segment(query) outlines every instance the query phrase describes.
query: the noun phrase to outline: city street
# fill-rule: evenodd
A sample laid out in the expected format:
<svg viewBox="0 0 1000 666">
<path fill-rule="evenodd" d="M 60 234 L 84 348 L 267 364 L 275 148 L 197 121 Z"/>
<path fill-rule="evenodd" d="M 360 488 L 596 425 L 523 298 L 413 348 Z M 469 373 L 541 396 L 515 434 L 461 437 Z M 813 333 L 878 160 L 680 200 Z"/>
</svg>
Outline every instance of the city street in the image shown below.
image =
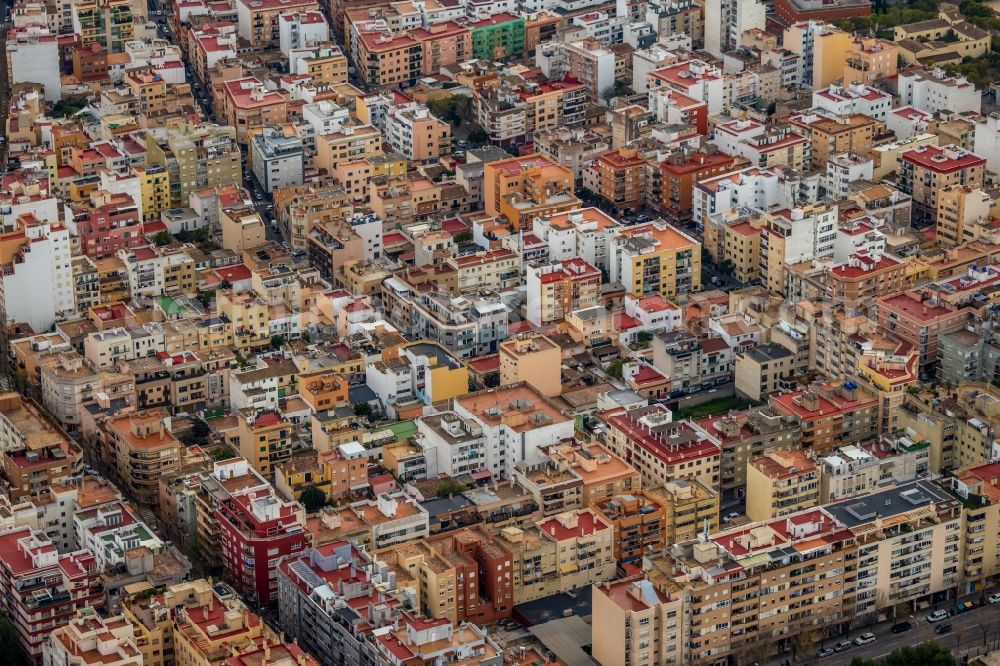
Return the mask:
<svg viewBox="0 0 1000 666">
<path fill-rule="evenodd" d="M 985 604 L 983 606 L 947 619 L 940 624 L 952 624 L 952 631 L 943 635 L 937 635 L 933 624 L 927 622 L 926 617 L 933 609 L 926 609 L 916 614 L 899 617 L 894 621 L 884 622 L 874 626 L 860 627 L 851 632 L 850 636 L 829 637 L 808 654 L 799 659 L 796 663 L 813 663 L 825 666 L 845 666 L 857 657 L 868 659 L 881 659 L 898 648 L 915 645 L 928 641 L 934 641 L 951 650 L 957 655 L 970 651 L 975 655 L 975 649 L 1000 640 L 1000 604 Z M 861 646 L 854 645 L 848 650 L 820 659 L 816 659 L 816 652 L 822 647 L 831 647 L 848 638 L 853 639 L 865 632 L 873 632 L 877 638 L 875 642 Z M 892 624 L 906 620 L 913 625 L 909 631 L 895 635 L 890 632 Z M 786 659 L 790 659 L 790 655 L 785 653 L 768 662 L 769 666 L 778 666 Z M 978 599 L 979 593 L 962 599 Z M 939 608 L 948 608 L 951 604 L 941 604 Z"/>
</svg>

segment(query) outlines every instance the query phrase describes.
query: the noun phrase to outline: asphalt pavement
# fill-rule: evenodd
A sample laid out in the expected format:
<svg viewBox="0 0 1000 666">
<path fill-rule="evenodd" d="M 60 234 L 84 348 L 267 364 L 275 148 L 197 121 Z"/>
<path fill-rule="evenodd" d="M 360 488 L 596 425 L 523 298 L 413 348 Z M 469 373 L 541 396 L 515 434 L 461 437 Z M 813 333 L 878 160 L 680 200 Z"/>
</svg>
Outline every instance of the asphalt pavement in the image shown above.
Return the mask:
<svg viewBox="0 0 1000 666">
<path fill-rule="evenodd" d="M 927 622 L 926 617 L 933 609 L 927 609 L 915 614 L 898 617 L 894 620 L 855 629 L 850 634 L 829 638 L 794 663 L 807 663 L 819 666 L 846 666 L 855 658 L 878 660 L 886 656 L 898 648 L 915 645 L 928 641 L 933 641 L 951 650 L 957 656 L 967 652 L 975 653 L 986 645 L 1000 641 L 1000 604 L 988 604 L 947 619 L 937 624 L 951 624 L 951 631 L 942 635 L 935 634 L 935 625 Z M 861 646 L 854 645 L 848 650 L 820 659 L 815 658 L 821 646 L 832 647 L 843 640 L 855 638 L 865 632 L 870 632 L 876 635 L 875 642 Z M 893 635 L 890 630 L 893 624 L 906 620 L 913 626 L 909 631 Z M 786 659 L 790 659 L 790 655 L 784 654 L 768 662 L 768 666 L 779 666 Z M 961 600 L 978 599 L 979 593 L 966 597 Z M 950 607 L 947 603 L 937 606 L 941 608 Z"/>
</svg>

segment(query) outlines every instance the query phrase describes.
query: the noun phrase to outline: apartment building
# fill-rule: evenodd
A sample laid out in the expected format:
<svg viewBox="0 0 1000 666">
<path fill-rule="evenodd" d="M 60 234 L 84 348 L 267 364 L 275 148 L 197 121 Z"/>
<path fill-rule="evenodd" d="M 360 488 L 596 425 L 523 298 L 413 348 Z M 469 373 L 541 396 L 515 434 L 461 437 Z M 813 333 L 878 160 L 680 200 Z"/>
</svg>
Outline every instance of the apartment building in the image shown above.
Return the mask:
<svg viewBox="0 0 1000 666">
<path fill-rule="evenodd" d="M 841 385 L 831 384 L 821 385 L 771 396 L 768 404 L 779 413 L 791 416 L 801 429 L 801 447 L 822 454 L 845 444 L 860 444 L 875 441 L 878 431 L 878 402 L 875 397 L 859 388 L 855 382 L 847 381 Z"/>
<path fill-rule="evenodd" d="M 302 183 L 305 163 L 303 143 L 299 137 L 289 136 L 279 129 L 265 126 L 260 132 L 253 135 L 250 141 L 251 158 L 254 174 L 266 192 L 271 193 L 277 189 Z"/>
<path fill-rule="evenodd" d="M 952 185 L 939 190 L 937 194 L 936 222 L 935 229 L 936 236 L 945 244 L 957 245 L 972 241 L 980 237 L 983 226 L 991 221 L 990 210 L 994 202 L 987 192 L 971 185 Z"/>
<path fill-rule="evenodd" d="M 81 36 L 81 46 L 85 47 L 95 44 L 99 45 L 112 54 L 120 54 L 126 52 L 126 43 L 134 38 L 134 27 L 132 5 L 126 0 L 87 0 L 72 5 L 72 19 L 73 31 Z"/>
<path fill-rule="evenodd" d="M 498 216 L 508 212 L 514 215 L 509 219 L 517 230 L 530 227 L 530 221 L 543 215 L 579 207 L 571 204 L 570 200 L 577 201 L 571 194 L 575 187 L 573 174 L 571 170 L 556 163 L 547 157 L 537 153 L 530 155 L 486 163 L 484 167 L 483 191 L 484 195 L 484 208 L 488 215 Z M 551 207 L 549 211 L 537 209 L 529 211 L 532 219 L 522 219 L 516 209 L 523 201 L 535 201 L 543 207 Z M 564 193 L 570 196 L 546 201 L 550 196 Z"/>
<path fill-rule="evenodd" d="M 884 479 L 881 461 L 872 451 L 855 445 L 849 445 L 838 448 L 818 460 L 820 478 L 819 503 L 825 504 L 847 498 L 870 494 Z"/>
<path fill-rule="evenodd" d="M 219 115 L 227 124 L 236 128 L 236 142 L 249 146 L 252 128 L 283 125 L 288 119 L 288 101 L 282 92 L 267 89 L 263 83 L 254 76 L 224 81 L 219 99 L 221 105 Z"/>
<path fill-rule="evenodd" d="M 204 578 L 168 587 L 161 597 L 151 597 L 152 612 L 158 615 L 160 611 L 158 603 L 173 609 L 171 635 L 174 648 L 174 663 L 178 666 L 209 666 L 215 662 L 220 654 L 228 655 L 253 646 L 259 641 L 275 638 L 271 629 L 238 598 L 231 588 L 225 585 L 214 584 Z"/>
<path fill-rule="evenodd" d="M 73 273 L 71 263 L 70 230 L 61 224 L 41 220 L 32 212 L 17 215 L 12 225 L 0 229 L 0 264 L 3 270 L 0 276 L 0 313 L 6 323 L 26 323 L 35 331 L 46 331 L 59 319 L 66 318 L 75 312 Z"/>
<path fill-rule="evenodd" d="M 930 71 L 919 69 L 912 69 L 899 73 L 898 87 L 901 106 L 913 106 L 932 114 L 942 111 L 957 113 L 971 112 L 979 114 L 982 102 L 980 91 L 964 77 L 951 75 L 938 68 Z"/>
<path fill-rule="evenodd" d="M 405 34 L 394 36 L 387 30 L 378 29 L 366 30 L 364 25 L 359 31 L 357 23 L 351 23 L 351 33 L 357 33 L 357 52 L 352 54 L 357 65 L 362 80 L 370 87 L 385 89 L 391 87 L 412 85 L 421 75 L 423 58 L 421 42 Z"/>
<path fill-rule="evenodd" d="M 67 666 L 142 666 L 142 656 L 136 646 L 136 640 L 132 624 L 122 615 L 103 618 L 92 608 L 79 608 L 67 624 L 50 633 L 43 647 L 42 660 L 44 664 L 62 664 Z"/>
<path fill-rule="evenodd" d="M 742 411 L 707 418 L 698 422 L 699 427 L 719 442 L 721 448 L 720 487 L 723 492 L 733 492 L 746 486 L 748 464 L 754 458 L 774 452 L 798 449 L 802 432 L 792 416 L 783 414 L 768 406 L 761 406 Z"/>
<path fill-rule="evenodd" d="M 646 199 L 646 161 L 635 148 L 622 148 L 602 154 L 595 159 L 591 168 L 596 170 L 598 187 L 596 193 L 611 205 L 619 214 L 627 209 L 636 210 L 641 208 Z"/>
<path fill-rule="evenodd" d="M 670 389 L 675 390 L 691 390 L 697 387 L 706 388 L 732 380 L 735 359 L 733 349 L 722 338 L 714 337 L 699 339 L 687 329 L 679 329 L 655 336 L 652 343 L 654 367 L 665 377 L 670 378 Z"/>
<path fill-rule="evenodd" d="M 96 261 L 116 256 L 119 250 L 132 248 L 144 243 L 140 229 L 140 215 L 137 202 L 127 193 L 112 193 L 105 190 L 95 190 L 89 194 L 87 201 L 69 208 L 65 224 L 72 234 L 80 237 L 80 245 L 82 253 Z"/>
<path fill-rule="evenodd" d="M 271 408 L 256 409 L 247 408 L 239 411 L 238 433 L 241 456 L 248 460 L 252 467 L 267 478 L 273 478 L 275 466 L 287 463 L 292 457 L 292 425 L 277 409 Z"/>
<path fill-rule="evenodd" d="M 598 305 L 600 294 L 601 272 L 578 257 L 555 262 L 538 262 L 526 266 L 526 296 L 527 320 L 536 326 L 542 327 L 559 322 L 570 312 Z"/>
<path fill-rule="evenodd" d="M 547 456 L 558 469 L 571 469 L 573 473 L 583 483 L 579 487 L 579 500 L 582 506 L 590 506 L 597 502 L 608 499 L 616 495 L 625 494 L 641 489 L 641 480 L 638 472 L 598 443 L 582 444 L 577 441 L 553 445 L 547 448 Z"/>
<path fill-rule="evenodd" d="M 59 554 L 54 544 L 42 534 L 29 527 L 21 527 L 0 534 L 0 585 L 4 590 L 0 606 L 14 627 L 20 651 L 35 663 L 41 663 L 45 644 L 50 634 L 69 622 L 77 610 L 90 607 L 99 610 L 104 607 L 105 593 L 97 561 L 89 551 L 80 550 Z"/>
<path fill-rule="evenodd" d="M 281 558 L 296 555 L 311 545 L 311 534 L 305 530 L 305 511 L 297 502 L 287 502 L 275 496 L 273 490 L 268 490 L 236 496 L 222 501 L 214 513 L 218 522 L 222 564 L 228 580 L 232 581 L 240 592 L 262 605 L 270 604 L 278 597 L 277 565 Z"/>
<path fill-rule="evenodd" d="M 285 14 L 297 12 L 301 13 L 319 10 L 319 4 L 314 0 L 237 0 L 236 5 L 236 14 L 240 37 L 248 41 L 252 48 L 263 49 L 269 46 L 278 45 L 280 36 L 280 17 Z"/>
<path fill-rule="evenodd" d="M 893 41 L 870 37 L 866 38 L 855 37 L 847 52 L 847 57 L 844 64 L 843 81 L 846 86 L 855 83 L 872 85 L 881 80 L 887 79 L 897 74 L 899 49 Z"/>
<path fill-rule="evenodd" d="M 516 605 L 561 592 L 571 591 L 614 578 L 616 566 L 613 550 L 614 530 L 590 508 L 566 512 L 538 521 L 526 529 L 507 527 L 500 531 L 499 541 L 512 555 L 513 603 Z"/>
<path fill-rule="evenodd" d="M 707 152 L 682 150 L 672 152 L 656 164 L 652 165 L 653 172 L 647 176 L 647 202 L 658 210 L 664 218 L 673 223 L 682 223 L 692 219 L 695 209 L 695 188 L 697 183 L 732 171 L 745 162 L 724 152 L 711 150 Z"/>
<path fill-rule="evenodd" d="M 530 384 L 522 383 L 460 396 L 454 402 L 454 410 L 461 418 L 474 420 L 486 435 L 488 468 L 495 477 L 512 478 L 517 464 L 523 463 L 529 466 L 544 462 L 542 451 L 547 447 L 573 438 L 573 420 Z"/>
<path fill-rule="evenodd" d="M 4 475 L 2 486 L 11 502 L 15 503 L 26 500 L 39 500 L 47 496 L 50 488 L 55 488 L 69 482 L 81 472 L 82 451 L 50 418 L 36 403 L 26 400 L 13 391 L 0 394 L 0 445 Z"/>
<path fill-rule="evenodd" d="M 752 460 L 747 467 L 746 514 L 752 521 L 765 521 L 817 506 L 820 498 L 820 475 L 817 467 L 809 457 L 799 450 L 773 451 Z"/>
<path fill-rule="evenodd" d="M 595 660 L 607 666 L 649 662 L 659 664 L 682 664 L 684 649 L 683 598 L 679 595 L 673 599 L 658 590 L 649 580 L 624 580 L 595 585 L 592 593 L 593 617 L 601 623 L 593 632 L 592 654 Z"/>
<path fill-rule="evenodd" d="M 796 359 L 791 350 L 780 344 L 773 342 L 748 348 L 736 355 L 735 368 L 735 387 L 738 392 L 756 401 L 784 388 L 793 388 L 795 384 L 794 377 L 797 372 L 805 369 Z"/>
<path fill-rule="evenodd" d="M 874 309 L 875 299 L 882 294 L 895 292 L 905 288 L 909 282 L 906 263 L 901 259 L 890 254 L 860 250 L 849 256 L 846 261 L 836 264 L 823 273 L 821 278 L 827 298 L 836 303 L 843 303 L 846 308 L 863 312 Z"/>
<path fill-rule="evenodd" d="M 431 114 L 428 108 L 416 102 L 394 107 L 386 117 L 385 135 L 388 143 L 394 150 L 412 162 L 420 164 L 436 162 L 440 158 L 451 154 L 451 126 Z"/>
<path fill-rule="evenodd" d="M 679 479 L 693 478 L 712 489 L 719 488 L 721 451 L 716 441 L 695 424 L 688 422 L 672 422 L 669 411 L 660 404 L 645 407 L 612 409 L 601 413 L 600 418 L 609 427 L 606 444 L 610 451 L 639 470 L 644 486 L 657 487 Z"/>
<path fill-rule="evenodd" d="M 597 516 L 610 525 L 614 534 L 614 556 L 619 565 L 630 564 L 638 566 L 645 555 L 662 552 L 667 545 L 668 528 L 666 512 L 667 499 L 657 490 L 641 490 L 630 494 L 614 496 L 595 503 L 591 507 Z M 688 480 L 681 480 L 680 483 L 686 484 Z"/>
<path fill-rule="evenodd" d="M 928 376 L 933 373 L 940 356 L 940 335 L 960 329 L 972 313 L 969 308 L 961 307 L 939 298 L 932 292 L 925 290 L 908 290 L 895 294 L 881 297 L 876 302 L 876 314 L 879 327 L 907 341 L 917 349 L 919 373 L 923 376 Z"/>
<path fill-rule="evenodd" d="M 153 409 L 110 418 L 99 426 L 99 435 L 103 444 L 102 454 L 107 469 L 113 469 L 117 480 L 131 497 L 142 505 L 157 506 L 159 502 L 159 477 L 179 468 L 185 448 L 168 429 L 169 416 L 164 409 Z"/>
<path fill-rule="evenodd" d="M 502 385 L 524 382 L 530 384 L 543 395 L 550 398 L 560 395 L 562 391 L 562 349 L 545 335 L 529 335 L 520 336 L 500 343 L 499 350 L 500 381 Z"/>
<path fill-rule="evenodd" d="M 397 589 L 411 589 L 416 592 L 419 605 L 418 610 L 427 617 L 455 622 L 472 622 L 486 624 L 509 616 L 513 608 L 513 581 L 510 575 L 513 563 L 513 555 L 503 542 L 480 526 L 464 528 L 373 553 L 373 557 L 379 565 L 386 565 L 395 578 Z"/>
<path fill-rule="evenodd" d="M 768 521 L 751 523 L 691 541 L 675 544 L 665 558 L 653 561 L 647 577 L 658 590 L 672 599 L 683 599 L 687 637 L 678 663 L 705 665 L 718 663 L 729 655 L 744 654 L 752 647 L 763 644 L 780 651 L 798 636 L 847 623 L 854 613 L 845 608 L 844 596 L 853 591 L 854 557 L 857 550 L 854 535 L 837 519 L 820 507 Z M 604 618 L 594 614 L 594 627 L 603 627 Z"/>
<path fill-rule="evenodd" d="M 379 663 L 366 629 L 370 621 L 374 629 L 389 624 L 398 616 L 399 604 L 395 593 L 396 583 L 387 566 L 375 563 L 368 552 L 346 541 L 336 541 L 307 549 L 294 557 L 283 559 L 278 566 L 278 611 L 285 631 L 321 663 L 352 663 L 370 666 Z"/>
<path fill-rule="evenodd" d="M 660 222 L 651 222 L 636 225 L 623 229 L 611 240 L 609 248 L 609 265 L 610 281 L 621 283 L 629 295 L 640 297 L 657 294 L 667 299 L 681 298 L 701 290 L 701 243 L 671 225 Z"/>
<path fill-rule="evenodd" d="M 506 339 L 508 330 L 509 309 L 495 297 L 473 294 L 459 296 L 440 291 L 426 291 L 408 283 L 397 275 L 385 280 L 382 285 L 382 297 L 385 303 L 389 321 L 408 337 L 432 340 L 442 345 L 458 358 L 462 359 L 494 353 L 502 340 Z"/>
<path fill-rule="evenodd" d="M 881 491 L 827 505 L 823 508 L 845 525 L 856 537 L 857 547 L 856 590 L 853 609 L 849 606 L 850 598 L 845 599 L 845 611 L 857 617 L 874 617 L 878 611 L 892 606 L 909 605 L 932 599 L 935 594 L 956 588 L 962 574 L 962 504 L 946 491 L 927 481 L 915 481 Z"/>
<path fill-rule="evenodd" d="M 899 188 L 905 193 L 911 195 L 917 216 L 927 218 L 937 210 L 939 193 L 952 185 L 982 188 L 986 162 L 984 158 L 955 146 L 922 146 L 922 147 L 903 152 L 899 155 Z"/>
<path fill-rule="evenodd" d="M 184 123 L 167 127 L 158 132 L 147 133 L 147 166 L 157 166 L 165 169 L 169 180 L 169 207 L 187 207 L 191 193 L 207 188 L 242 183 L 242 161 L 235 128 L 221 125 Z"/>
</svg>

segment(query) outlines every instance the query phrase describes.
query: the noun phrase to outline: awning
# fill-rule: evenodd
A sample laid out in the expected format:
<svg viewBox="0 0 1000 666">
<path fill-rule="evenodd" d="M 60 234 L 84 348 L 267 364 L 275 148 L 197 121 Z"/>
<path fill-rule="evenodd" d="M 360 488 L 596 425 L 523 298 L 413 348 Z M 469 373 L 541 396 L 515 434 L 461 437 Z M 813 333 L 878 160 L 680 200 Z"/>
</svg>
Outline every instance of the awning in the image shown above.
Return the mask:
<svg viewBox="0 0 1000 666">
<path fill-rule="evenodd" d="M 491 478 L 492 474 L 490 470 L 484 469 L 470 473 L 470 477 L 475 481 L 479 481 Z"/>
</svg>

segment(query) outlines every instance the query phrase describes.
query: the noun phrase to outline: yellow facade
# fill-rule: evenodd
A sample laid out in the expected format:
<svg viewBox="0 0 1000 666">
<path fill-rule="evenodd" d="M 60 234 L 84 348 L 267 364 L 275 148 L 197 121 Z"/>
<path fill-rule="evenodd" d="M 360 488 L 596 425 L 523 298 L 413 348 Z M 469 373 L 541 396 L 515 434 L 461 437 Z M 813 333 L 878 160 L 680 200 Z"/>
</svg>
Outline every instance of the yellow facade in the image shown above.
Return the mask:
<svg viewBox="0 0 1000 666">
<path fill-rule="evenodd" d="M 147 168 L 137 167 L 136 172 L 140 182 L 141 190 L 143 215 L 146 220 L 158 219 L 163 211 L 170 208 L 170 182 L 168 169 L 160 167 L 151 167 Z"/>
<path fill-rule="evenodd" d="M 562 356 L 561 348 L 545 335 L 511 340 L 501 343 L 499 348 L 500 378 L 501 386 L 523 382 L 530 384 L 546 397 L 554 397 L 560 395 L 562 390 L 561 368 Z"/>
</svg>

